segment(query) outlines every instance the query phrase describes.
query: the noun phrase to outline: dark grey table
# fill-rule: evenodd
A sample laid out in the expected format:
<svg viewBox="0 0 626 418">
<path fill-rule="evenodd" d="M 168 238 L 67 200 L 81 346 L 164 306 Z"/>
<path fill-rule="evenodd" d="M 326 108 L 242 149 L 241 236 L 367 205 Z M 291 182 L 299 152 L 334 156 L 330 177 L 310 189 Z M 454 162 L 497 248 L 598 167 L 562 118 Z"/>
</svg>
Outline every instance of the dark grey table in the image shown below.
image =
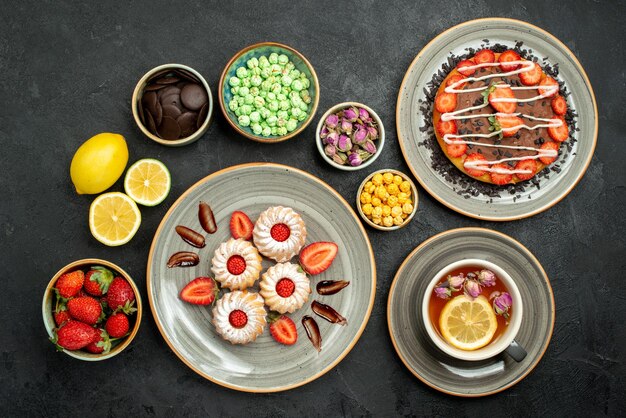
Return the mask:
<svg viewBox="0 0 626 418">
<path fill-rule="evenodd" d="M 508 2 L 492 1 L 382 2 L 201 2 L 55 2 L 30 0 L 3 2 L 0 18 L 0 83 L 3 101 L 0 113 L 0 197 L 1 317 L 0 416 L 157 416 L 432 415 L 489 416 L 625 416 L 626 305 L 624 301 L 626 172 L 624 38 L 626 8 L 623 2 L 581 1 L 565 5 L 547 1 Z M 145 291 L 145 269 L 149 246 L 158 223 L 174 200 L 195 181 L 221 168 L 250 161 L 278 162 L 301 168 L 327 181 L 351 202 L 365 172 L 351 174 L 338 171 L 324 163 L 314 147 L 314 123 L 298 138 L 276 145 L 255 144 L 235 134 L 217 109 L 212 127 L 196 144 L 178 149 L 162 147 L 142 136 L 131 117 L 130 98 L 137 79 L 148 69 L 166 62 L 182 62 L 202 72 L 215 94 L 219 76 L 227 60 L 243 46 L 268 39 L 292 45 L 311 60 L 320 78 L 321 96 L 318 117 L 331 105 L 346 100 L 363 101 L 378 111 L 388 129 L 388 142 L 381 157 L 366 172 L 390 166 L 408 172 L 395 133 L 395 105 L 400 82 L 411 61 L 427 42 L 442 31 L 465 20 L 490 16 L 514 17 L 538 25 L 558 37 L 577 55 L 590 77 L 599 104 L 600 132 L 595 156 L 584 178 L 568 197 L 548 211 L 528 219 L 507 223 L 481 222 L 456 214 L 422 192 L 418 214 L 408 227 L 391 234 L 368 230 L 376 255 L 378 278 L 375 306 L 367 328 L 352 352 L 333 370 L 312 383 L 284 393 L 261 395 L 234 392 L 203 379 L 182 363 L 167 347 L 152 319 Z M 399 264 L 414 247 L 435 233 L 462 226 L 481 226 L 501 231 L 521 241 L 539 258 L 551 279 L 557 306 L 555 333 L 544 359 L 526 379 L 503 393 L 475 401 L 442 395 L 421 383 L 402 365 L 391 344 L 386 323 L 386 305 L 389 286 Z M 86 257 L 104 258 L 124 266 L 140 285 L 146 308 L 140 332 L 128 350 L 111 360 L 90 364 L 56 352 L 47 339 L 40 312 L 41 296 L 50 277 L 67 262 Z M 142 208 L 143 222 L 137 236 L 126 246 L 107 249 L 89 234 L 87 215 L 92 196 L 77 196 L 69 180 L 69 163 L 76 148 L 91 135 L 104 131 L 121 132 L 129 142 L 131 162 L 146 156 L 160 159 L 172 169 L 173 187 L 166 201 L 155 208 Z M 120 180 L 111 190 L 124 190 Z"/>
</svg>

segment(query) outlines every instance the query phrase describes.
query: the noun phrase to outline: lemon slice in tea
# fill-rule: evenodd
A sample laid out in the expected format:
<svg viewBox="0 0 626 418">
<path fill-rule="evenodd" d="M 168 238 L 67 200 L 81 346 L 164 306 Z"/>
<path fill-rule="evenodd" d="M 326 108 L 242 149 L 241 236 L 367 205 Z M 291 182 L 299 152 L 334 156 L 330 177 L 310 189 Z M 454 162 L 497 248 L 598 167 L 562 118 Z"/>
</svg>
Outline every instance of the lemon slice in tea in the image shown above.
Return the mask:
<svg viewBox="0 0 626 418">
<path fill-rule="evenodd" d="M 130 197 L 125 194 L 118 192 L 113 192 L 100 195 L 91 203 L 89 214 L 89 224 L 92 235 L 99 241 L 108 246 L 118 246 L 127 243 L 136 233 L 141 223 L 141 215 L 137 205 Z"/>
<path fill-rule="evenodd" d="M 481 295 L 474 299 L 464 295 L 460 295 L 452 299 L 446 304 L 441 312 L 439 319 L 439 325 L 441 333 L 444 338 L 448 343 L 457 348 L 468 351 L 479 349 L 489 344 L 496 332 L 498 324 L 496 316 L 491 305 L 486 297 Z"/>
<path fill-rule="evenodd" d="M 127 171 L 124 182 L 124 187 L 126 194 L 139 204 L 146 206 L 154 206 L 162 202 L 168 196 L 171 185 L 171 178 L 168 168 L 161 162 L 154 159 L 141 159 L 134 163 Z"/>
</svg>

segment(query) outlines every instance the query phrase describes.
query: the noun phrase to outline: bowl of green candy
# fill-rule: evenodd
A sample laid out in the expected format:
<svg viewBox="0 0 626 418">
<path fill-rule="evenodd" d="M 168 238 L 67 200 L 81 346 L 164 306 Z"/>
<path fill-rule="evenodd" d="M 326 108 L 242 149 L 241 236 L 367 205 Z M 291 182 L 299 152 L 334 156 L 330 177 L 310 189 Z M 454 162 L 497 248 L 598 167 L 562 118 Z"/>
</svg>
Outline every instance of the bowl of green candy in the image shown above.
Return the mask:
<svg viewBox="0 0 626 418">
<path fill-rule="evenodd" d="M 319 83 L 316 73 L 309 61 L 300 53 L 287 45 L 271 42 L 263 42 L 246 47 L 233 56 L 223 69 L 219 85 L 219 102 L 223 113 L 230 125 L 243 136 L 258 142 L 269 143 L 284 141 L 297 135 L 307 127 L 314 117 L 319 101 Z"/>
</svg>

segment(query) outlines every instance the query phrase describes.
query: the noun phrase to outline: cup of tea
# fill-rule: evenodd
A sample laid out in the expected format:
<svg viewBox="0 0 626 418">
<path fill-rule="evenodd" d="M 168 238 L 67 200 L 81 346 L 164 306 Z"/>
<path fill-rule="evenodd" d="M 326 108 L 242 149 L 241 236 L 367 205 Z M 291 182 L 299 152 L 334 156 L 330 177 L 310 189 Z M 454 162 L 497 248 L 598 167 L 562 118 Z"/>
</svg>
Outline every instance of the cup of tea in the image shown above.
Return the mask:
<svg viewBox="0 0 626 418">
<path fill-rule="evenodd" d="M 473 361 L 485 360 L 506 351 L 515 361 L 522 361 L 527 352 L 514 340 L 521 326 L 523 311 L 523 303 L 519 290 L 512 277 L 496 264 L 480 259 L 465 259 L 449 264 L 438 272 L 428 285 L 422 303 L 422 316 L 425 329 L 435 346 L 445 353 L 460 360 Z"/>
</svg>

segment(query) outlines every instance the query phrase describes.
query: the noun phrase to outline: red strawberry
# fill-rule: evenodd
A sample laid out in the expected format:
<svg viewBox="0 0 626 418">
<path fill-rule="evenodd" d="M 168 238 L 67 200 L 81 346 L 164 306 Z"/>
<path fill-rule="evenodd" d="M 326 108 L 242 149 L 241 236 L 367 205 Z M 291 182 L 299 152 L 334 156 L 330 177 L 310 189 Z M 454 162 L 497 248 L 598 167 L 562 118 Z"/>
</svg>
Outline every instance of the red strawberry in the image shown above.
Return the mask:
<svg viewBox="0 0 626 418">
<path fill-rule="evenodd" d="M 497 185 L 503 185 L 511 182 L 512 178 L 512 173 L 506 173 L 490 172 L 490 177 L 492 182 Z M 491 167 L 495 169 L 510 171 L 510 167 L 505 164 L 496 164 Z"/>
<path fill-rule="evenodd" d="M 561 117 L 559 118 L 562 122 L 560 126 L 556 127 L 548 127 L 548 134 L 554 141 L 561 142 L 566 141 L 569 136 L 569 129 L 565 120 Z"/>
<path fill-rule="evenodd" d="M 452 120 L 444 121 L 440 119 L 437 123 L 436 127 L 437 131 L 442 137 L 447 134 L 456 134 L 457 132 L 457 125 L 455 120 Z"/>
<path fill-rule="evenodd" d="M 51 339 L 52 342 L 56 344 L 59 350 L 65 349 L 72 350 L 80 349 L 86 346 L 98 338 L 99 335 L 98 330 L 86 324 L 79 321 L 68 321 L 56 331 Z"/>
<path fill-rule="evenodd" d="M 435 107 L 437 111 L 441 113 L 445 113 L 454 111 L 457 105 L 457 99 L 456 94 L 452 93 L 448 93 L 441 91 L 437 96 L 435 100 Z"/>
<path fill-rule="evenodd" d="M 482 164 L 476 167 L 467 167 L 468 162 L 469 163 L 486 161 L 485 157 L 481 154 L 477 153 L 473 153 L 468 155 L 464 161 L 464 167 L 466 172 L 471 176 L 476 177 L 480 177 L 485 174 L 485 171 L 479 168 L 484 166 Z"/>
<path fill-rule="evenodd" d="M 561 145 L 557 142 L 546 142 L 539 148 L 542 150 L 551 150 L 558 151 Z M 550 165 L 552 163 L 557 160 L 558 155 L 554 155 L 556 156 L 548 156 L 540 157 L 540 161 L 544 164 L 546 165 Z"/>
<path fill-rule="evenodd" d="M 510 87 L 496 87 L 495 85 L 490 87 L 488 96 L 488 100 L 491 106 L 497 111 L 503 113 L 513 113 L 516 111 L 517 105 L 513 91 Z M 496 101 L 496 99 L 506 99 L 512 101 Z"/>
<path fill-rule="evenodd" d="M 497 115 L 496 119 L 500 128 L 502 132 L 503 137 L 511 137 L 515 135 L 524 124 L 523 120 L 520 117 L 507 115 L 508 116 L 501 115 Z"/>
<path fill-rule="evenodd" d="M 338 246 L 333 242 L 315 242 L 303 248 L 299 255 L 299 260 L 300 264 L 305 271 L 310 274 L 313 275 L 319 274 L 329 268 L 336 256 L 338 251 Z"/>
<path fill-rule="evenodd" d="M 53 313 L 54 319 L 57 326 L 61 326 L 64 323 L 70 320 L 71 320 L 71 316 L 69 312 L 65 309 L 61 310 L 57 310 L 57 311 Z"/>
<path fill-rule="evenodd" d="M 184 301 L 192 304 L 201 305 L 209 305 L 214 301 L 219 291 L 215 281 L 209 277 L 198 277 L 186 285 L 181 291 L 179 296 Z"/>
<path fill-rule="evenodd" d="M 288 345 L 292 345 L 296 343 L 298 335 L 296 327 L 294 322 L 288 317 L 282 314 L 278 319 L 273 320 L 270 325 L 270 332 L 275 341 L 281 344 Z"/>
<path fill-rule="evenodd" d="M 532 159 L 526 160 L 519 160 L 514 169 L 519 170 L 523 170 L 530 171 L 530 173 L 516 173 L 517 178 L 522 181 L 528 180 L 536 174 L 537 170 L 537 165 L 536 161 Z"/>
<path fill-rule="evenodd" d="M 289 237 L 291 233 L 290 228 L 286 224 L 280 223 L 272 226 L 270 233 L 271 236 L 275 241 L 282 242 L 286 241 Z"/>
<path fill-rule="evenodd" d="M 532 69 L 528 71 L 521 72 L 519 75 L 520 80 L 524 85 L 529 86 L 535 85 L 540 82 L 543 75 L 543 71 L 541 67 L 535 62 Z"/>
<path fill-rule="evenodd" d="M 81 289 L 83 285 L 84 281 L 84 274 L 82 270 L 77 270 L 72 272 L 61 275 L 57 281 L 55 285 L 59 295 L 64 298 L 67 299 L 76 295 Z"/>
<path fill-rule="evenodd" d="M 86 292 L 94 296 L 100 296 L 107 292 L 108 288 L 114 277 L 111 271 L 101 266 L 95 266 L 90 269 L 85 276 L 84 289 Z"/>
<path fill-rule="evenodd" d="M 122 312 L 116 312 L 110 316 L 107 320 L 105 324 L 105 329 L 109 336 L 113 338 L 119 338 L 125 336 L 129 331 L 129 321 L 127 316 Z"/>
<path fill-rule="evenodd" d="M 243 257 L 239 255 L 232 255 L 227 261 L 227 268 L 228 272 L 234 275 L 240 275 L 245 271 L 246 267 L 246 263 Z"/>
<path fill-rule="evenodd" d="M 456 158 L 460 157 L 466 153 L 467 149 L 467 145 L 465 143 L 451 144 L 446 144 L 446 153 L 447 153 L 449 157 Z"/>
<path fill-rule="evenodd" d="M 79 297 L 70 299 L 67 304 L 68 310 L 72 318 L 90 325 L 96 324 L 102 313 L 102 308 L 99 302 L 95 299 L 86 295 L 85 297 Z"/>
<path fill-rule="evenodd" d="M 560 95 L 556 95 L 552 100 L 551 102 L 551 106 L 555 114 L 559 115 L 561 116 L 566 114 L 567 110 L 567 104 L 565 99 L 561 96 Z"/>
<path fill-rule="evenodd" d="M 555 95 L 559 92 L 559 85 L 557 81 L 547 75 L 545 78 L 543 78 L 539 84 L 538 90 L 540 94 L 544 97 L 551 97 Z"/>
<path fill-rule="evenodd" d="M 471 76 L 476 70 L 477 69 L 467 68 L 470 67 L 475 66 L 476 64 L 473 60 L 469 59 L 467 60 L 463 60 L 457 64 L 456 68 L 459 73 L 465 76 Z"/>
<path fill-rule="evenodd" d="M 522 60 L 518 53 L 512 50 L 505 51 L 499 56 L 498 61 L 503 72 L 508 72 L 516 70 L 521 64 L 510 64 L 510 62 L 518 61 Z"/>
<path fill-rule="evenodd" d="M 275 288 L 277 294 L 284 298 L 290 297 L 293 293 L 295 289 L 295 285 L 292 280 L 287 278 L 283 278 L 278 281 Z"/>
<path fill-rule="evenodd" d="M 455 74 L 451 76 L 450 76 L 447 81 L 446 83 L 446 87 L 451 85 L 464 79 L 466 78 L 463 75 L 459 74 Z M 455 89 L 459 89 L 462 88 L 465 83 L 463 83 L 458 86 L 455 87 Z"/>
<path fill-rule="evenodd" d="M 229 317 L 229 323 L 235 328 L 242 328 L 246 325 L 248 320 L 247 315 L 244 311 L 240 310 L 234 310 L 230 312 Z"/>
<path fill-rule="evenodd" d="M 494 52 L 488 49 L 482 49 L 476 53 L 473 59 L 476 63 L 476 64 L 489 63 L 494 63 L 495 61 L 495 56 Z"/>
<path fill-rule="evenodd" d="M 133 309 L 131 307 L 135 299 L 135 295 L 133 290 L 129 283 L 121 277 L 114 278 L 109 287 L 107 294 L 107 305 L 112 310 L 116 310 L 119 308 Z"/>
<path fill-rule="evenodd" d="M 91 353 L 96 354 L 106 353 L 110 351 L 111 345 L 109 336 L 105 330 L 99 329 L 99 333 L 97 334 L 97 338 L 91 343 L 84 347 L 85 350 Z"/>
<path fill-rule="evenodd" d="M 252 237 L 254 225 L 248 216 L 244 212 L 240 211 L 236 211 L 232 213 L 230 221 L 230 228 L 231 234 L 233 238 L 237 239 L 241 238 L 249 241 Z"/>
</svg>

